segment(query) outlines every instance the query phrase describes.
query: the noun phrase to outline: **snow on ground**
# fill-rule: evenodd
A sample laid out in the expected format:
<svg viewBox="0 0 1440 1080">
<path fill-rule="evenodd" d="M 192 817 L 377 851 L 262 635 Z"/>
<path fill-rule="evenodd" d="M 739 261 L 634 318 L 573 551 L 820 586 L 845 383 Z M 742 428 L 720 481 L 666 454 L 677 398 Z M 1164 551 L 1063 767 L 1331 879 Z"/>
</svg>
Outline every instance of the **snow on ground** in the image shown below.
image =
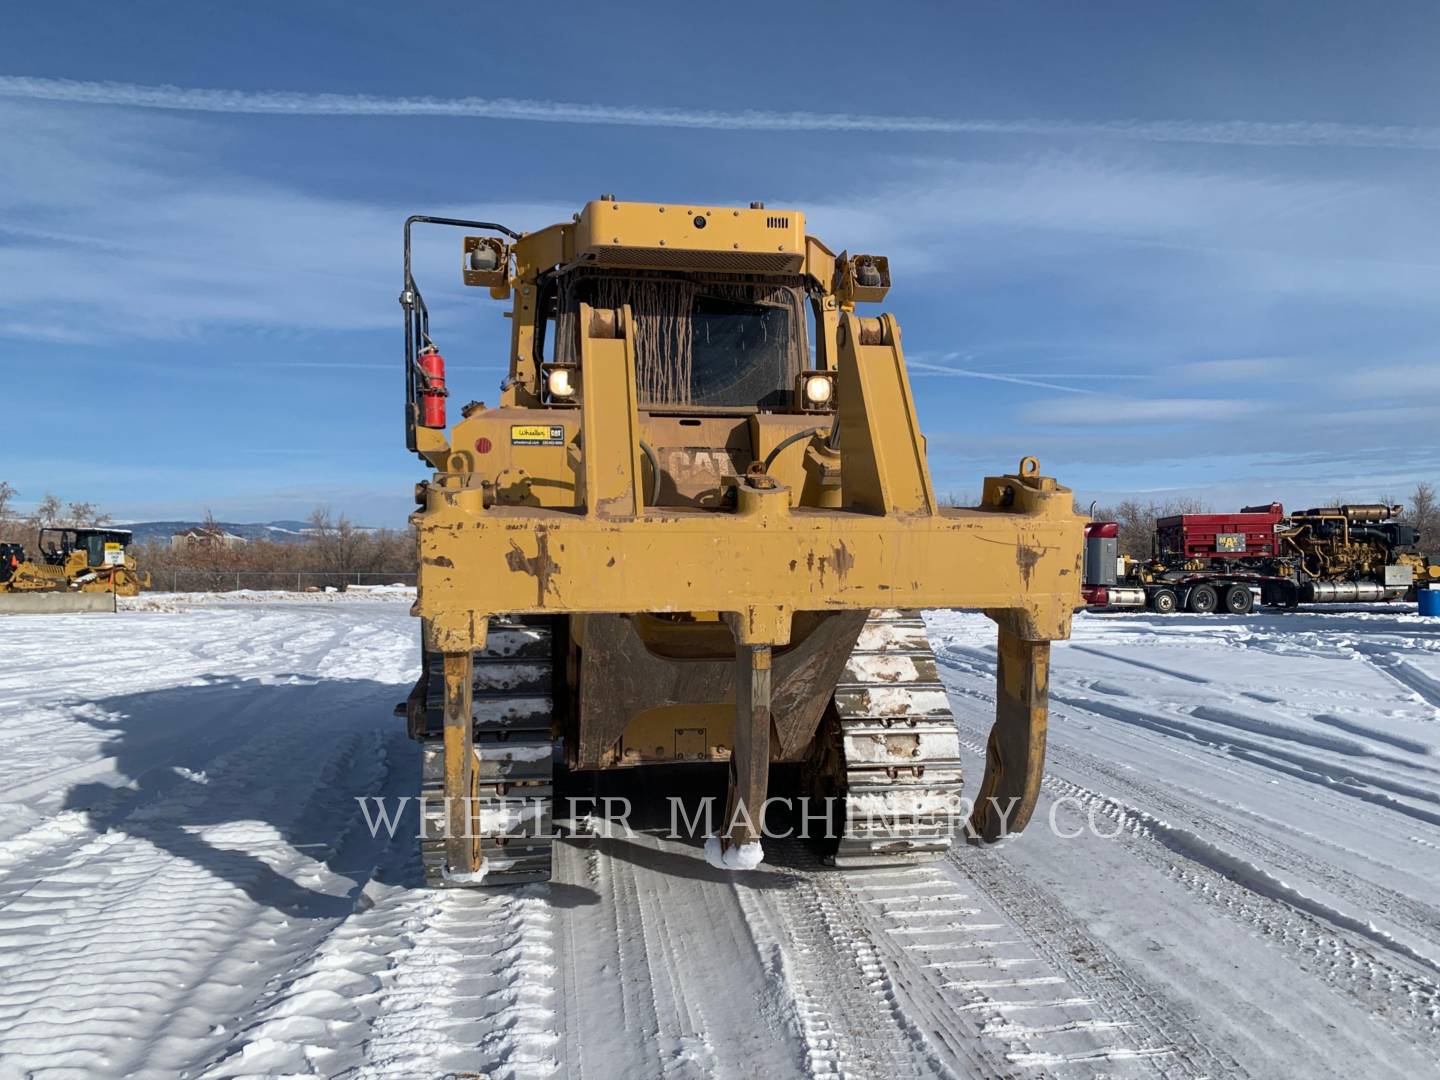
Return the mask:
<svg viewBox="0 0 1440 1080">
<path fill-rule="evenodd" d="M 399 593 L 141 597 L 120 615 L 13 616 L 0 626 L 0 1077 L 444 1076 L 688 1077 L 693 1076 L 1333 1077 L 1434 1075 L 1440 1036 L 1440 626 L 1393 608 L 1227 617 L 1084 615 L 1054 652 L 1051 756 L 1042 802 L 1029 832 L 990 849 L 961 848 L 936 866 L 843 874 L 822 868 L 800 842 L 767 839 L 763 866 L 739 873 L 707 866 L 701 845 L 596 820 L 558 846 L 556 881 L 505 892 L 426 892 L 409 836 L 371 838 L 354 796 L 414 794 L 419 758 L 390 711 L 417 673 L 416 630 Z M 993 628 L 980 616 L 937 614 L 930 626 L 976 780 L 993 697 Z M 634 796 L 660 791 L 620 778 Z"/>
<path fill-rule="evenodd" d="M 123 611 L 182 611 L 200 607 L 231 607 L 241 604 L 257 603 L 272 604 L 327 604 L 374 600 L 414 602 L 416 594 L 415 587 L 401 584 L 385 585 L 350 585 L 344 590 L 331 587 L 308 590 L 234 590 L 227 592 L 146 592 L 134 597 L 117 597 L 117 607 Z"/>
</svg>

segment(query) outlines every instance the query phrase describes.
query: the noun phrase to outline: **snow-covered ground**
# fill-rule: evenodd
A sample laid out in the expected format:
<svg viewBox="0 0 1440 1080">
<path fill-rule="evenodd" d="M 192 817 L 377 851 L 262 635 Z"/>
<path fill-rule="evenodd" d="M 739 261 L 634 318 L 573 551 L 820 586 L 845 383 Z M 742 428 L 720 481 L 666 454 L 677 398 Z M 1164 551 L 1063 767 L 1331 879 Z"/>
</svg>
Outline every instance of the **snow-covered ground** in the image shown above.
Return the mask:
<svg viewBox="0 0 1440 1080">
<path fill-rule="evenodd" d="M 992 849 L 962 848 L 938 866 L 843 874 L 821 868 L 801 844 L 770 842 L 759 870 L 733 874 L 707 866 L 700 846 L 606 825 L 559 845 L 554 883 L 499 893 L 425 892 L 410 838 L 370 837 L 354 797 L 414 793 L 419 758 L 390 712 L 417 672 L 416 630 L 401 596 L 147 597 L 119 614 L 0 618 L 0 1078 L 251 1075 L 671 1077 L 908 1076 L 1418 1077 L 1435 1075 L 1440 1040 L 1440 625 L 1384 608 L 1242 617 L 1084 615 L 1054 657 L 1051 759 L 1042 803 L 1029 832 Z M 992 629 L 980 616 L 941 614 L 930 620 L 975 780 L 992 700 Z"/>
</svg>

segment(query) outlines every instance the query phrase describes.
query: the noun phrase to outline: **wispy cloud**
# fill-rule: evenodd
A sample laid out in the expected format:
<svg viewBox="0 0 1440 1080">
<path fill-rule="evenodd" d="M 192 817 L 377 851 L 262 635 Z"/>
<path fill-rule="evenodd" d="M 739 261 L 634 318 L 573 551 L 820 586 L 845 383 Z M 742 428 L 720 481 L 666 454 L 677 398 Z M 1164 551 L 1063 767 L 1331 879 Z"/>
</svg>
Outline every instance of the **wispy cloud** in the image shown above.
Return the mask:
<svg viewBox="0 0 1440 1080">
<path fill-rule="evenodd" d="M 1369 363 L 1360 368 L 1339 373 L 1333 383 L 1347 398 L 1388 399 L 1394 402 L 1410 402 L 1418 398 L 1440 399 L 1440 367 L 1432 363 L 1414 363 L 1380 364 Z M 1440 407 L 1430 406 L 1431 422 L 1440 421 Z"/>
<path fill-rule="evenodd" d="M 1440 222 L 1426 181 L 1410 171 L 1390 169 L 1344 175 L 1280 166 L 1207 162 L 1204 166 L 1133 148 L 1106 153 L 1048 148 L 1040 153 L 990 158 L 908 160 L 874 191 L 837 201 L 810 201 L 807 218 L 822 236 L 843 236 L 853 249 L 883 251 L 905 275 L 933 275 L 960 289 L 983 287 L 996 280 L 1065 280 L 1067 287 L 1112 304 L 1117 290 L 1171 304 L 1213 329 L 1217 318 L 1201 305 L 1224 295 L 1227 327 L 1263 303 L 1291 300 L 1429 306 L 1440 283 L 1440 264 L 1432 255 Z"/>
<path fill-rule="evenodd" d="M 0 337 L 63 344 L 103 344 L 136 339 L 187 340 L 236 329 L 284 335 L 399 328 L 400 225 L 409 207 L 313 195 L 276 181 L 217 168 L 220 137 L 192 121 L 173 116 L 116 114 L 100 125 L 92 114 L 0 101 L 0 260 L 0 277 L 7 285 L 0 302 Z M 458 238 L 437 233 L 420 238 L 415 264 L 433 311 L 453 311 L 470 326 L 499 323 L 501 311 L 461 285 L 457 271 Z M 533 226 L 562 218 L 572 208 L 513 202 L 446 206 L 446 211 Z M 469 359 L 461 349 L 452 359 L 464 366 Z"/>
<path fill-rule="evenodd" d="M 1267 411 L 1267 403 L 1246 399 L 1159 398 L 1144 399 L 1113 397 L 1106 408 L 1098 408 L 1091 403 L 1071 400 L 1037 401 L 1026 408 L 1024 414 L 1029 423 L 1111 427 L 1164 425 L 1167 429 L 1190 425 L 1214 425 L 1219 417 L 1232 420 Z"/>
<path fill-rule="evenodd" d="M 307 93 L 274 90 L 246 91 L 14 76 L 0 76 L 0 96 L 82 104 L 221 113 L 291 116 L 406 117 L 420 116 L 550 123 L 749 131 L 968 134 L 1117 139 L 1153 142 L 1249 146 L 1312 146 L 1440 151 L 1440 128 L 1408 125 L 1375 125 L 1306 120 L 1284 121 L 1222 120 L 1211 121 L 1111 119 L 1105 120 L 1003 119 L 761 110 L 728 111 L 505 98 L 387 97 L 361 94 Z"/>
<path fill-rule="evenodd" d="M 912 358 L 907 358 L 906 367 L 912 374 L 924 376 L 935 375 L 978 379 L 1080 394 L 1092 394 L 1097 392 L 1092 390 L 1044 381 L 1029 377 L 945 366 Z"/>
<path fill-rule="evenodd" d="M 1425 343 L 1435 340 L 1440 218 L 1430 194 L 1428 159 L 1317 169 L 1318 156 L 1207 155 L 1131 145 L 1077 150 L 1046 146 L 964 159 L 898 159 L 875 150 L 867 143 L 867 168 L 824 170 L 834 188 L 765 171 L 763 186 L 807 209 L 812 230 L 838 246 L 890 255 L 928 431 L 938 481 L 957 487 L 1033 451 L 1069 483 L 1117 492 L 1142 483 L 1184 488 L 1223 482 L 1245 492 L 1222 504 L 1264 498 L 1278 475 L 1269 456 L 1316 448 L 1306 480 L 1328 493 L 1432 469 L 1439 389 L 1423 364 Z M 396 335 L 398 222 L 416 207 L 498 220 L 526 229 L 567 217 L 573 204 L 435 205 L 432 187 L 388 180 L 379 195 L 354 182 L 316 194 L 287 170 L 239 169 L 224 151 L 233 126 L 157 109 L 95 111 L 5 100 L 0 84 L 0 281 L 0 338 L 32 368 L 45 363 L 47 351 L 14 340 L 104 345 L 178 337 L 217 347 L 214 362 L 191 366 L 210 382 L 264 364 L 297 369 L 382 371 L 393 337 L 348 334 L 374 328 Z M 427 298 L 443 314 L 449 363 L 483 372 L 498 360 L 499 309 L 458 284 L 454 237 L 435 236 L 418 256 Z M 274 484 L 259 467 L 233 477 L 236 489 Z M 969 400 L 964 432 L 946 436 L 956 400 Z M 26 466 L 33 477 L 71 466 L 39 458 Z M 1380 408 L 1391 392 L 1404 396 L 1406 409 Z M 250 343 L 254 359 L 238 360 L 232 342 Z M 694 196 L 726 199 L 726 190 L 701 187 Z"/>
<path fill-rule="evenodd" d="M 1242 357 L 1202 360 L 1182 364 L 1176 367 L 1173 373 L 1176 378 L 1194 382 L 1236 382 L 1249 383 L 1258 380 L 1292 379 L 1303 371 L 1304 365 L 1295 359 L 1287 357 Z"/>
</svg>

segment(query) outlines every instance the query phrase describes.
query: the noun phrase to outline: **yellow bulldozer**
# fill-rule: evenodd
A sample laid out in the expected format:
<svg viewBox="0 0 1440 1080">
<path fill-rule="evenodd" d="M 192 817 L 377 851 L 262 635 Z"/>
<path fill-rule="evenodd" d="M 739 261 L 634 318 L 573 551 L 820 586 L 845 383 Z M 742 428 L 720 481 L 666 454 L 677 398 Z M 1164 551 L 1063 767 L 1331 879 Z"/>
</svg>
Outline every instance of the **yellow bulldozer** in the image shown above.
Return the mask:
<svg viewBox="0 0 1440 1080">
<path fill-rule="evenodd" d="M 1080 597 L 1083 524 L 1069 493 L 1027 456 L 1014 473 L 986 478 L 978 507 L 942 507 L 936 497 L 894 316 L 859 314 L 891 288 L 886 257 L 836 253 L 808 233 L 798 210 L 620 202 L 607 194 L 565 222 L 523 235 L 497 223 L 414 216 L 403 227 L 407 446 L 434 470 L 415 490 L 424 671 L 401 711 L 422 748 L 422 854 L 429 883 L 503 885 L 549 878 L 555 762 L 575 772 L 728 761 L 728 799 L 706 853 L 719 866 L 748 867 L 759 861 L 771 764 L 801 765 L 814 816 L 826 808 L 825 857 L 843 868 L 942 858 L 957 834 L 987 841 L 1024 829 L 1038 797 L 1046 738 L 1049 642 L 1066 637 Z M 411 229 L 420 224 L 463 228 L 463 280 L 510 304 L 508 371 L 497 407 L 471 401 L 447 432 L 445 367 L 411 268 Z M 959 738 L 919 609 L 980 609 L 998 624 L 996 707 L 983 780 L 974 800 L 962 795 Z"/>
<path fill-rule="evenodd" d="M 0 544 L 0 613 L 57 613 L 114 610 L 115 596 L 133 596 L 149 584 L 149 576 L 139 571 L 128 550 L 132 537 L 129 530 L 107 527 L 56 526 L 39 529 L 34 553 L 17 543 Z"/>
</svg>

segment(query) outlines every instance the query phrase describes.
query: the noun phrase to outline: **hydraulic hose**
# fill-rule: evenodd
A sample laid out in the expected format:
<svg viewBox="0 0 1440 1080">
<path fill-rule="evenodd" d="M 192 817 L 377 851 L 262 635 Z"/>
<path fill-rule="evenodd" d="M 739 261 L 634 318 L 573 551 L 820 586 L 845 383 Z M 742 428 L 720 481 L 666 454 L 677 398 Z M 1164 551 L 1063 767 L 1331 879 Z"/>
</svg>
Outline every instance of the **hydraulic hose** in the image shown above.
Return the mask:
<svg viewBox="0 0 1440 1080">
<path fill-rule="evenodd" d="M 661 471 L 658 457 L 655 451 L 643 438 L 639 443 L 640 447 L 650 462 L 652 469 L 652 479 L 650 505 L 658 505 L 661 492 Z"/>
<path fill-rule="evenodd" d="M 662 478 L 658 456 L 655 451 L 645 440 L 641 439 L 638 444 L 652 466 L 652 483 L 650 493 L 649 505 L 658 505 L 662 487 Z M 577 434 L 575 445 L 583 451 L 583 432 Z"/>
<path fill-rule="evenodd" d="M 767 473 L 773 462 L 784 449 L 795 442 L 829 431 L 824 427 L 814 427 L 793 434 L 784 439 L 773 448 L 767 456 L 764 462 L 764 468 Z"/>
</svg>

